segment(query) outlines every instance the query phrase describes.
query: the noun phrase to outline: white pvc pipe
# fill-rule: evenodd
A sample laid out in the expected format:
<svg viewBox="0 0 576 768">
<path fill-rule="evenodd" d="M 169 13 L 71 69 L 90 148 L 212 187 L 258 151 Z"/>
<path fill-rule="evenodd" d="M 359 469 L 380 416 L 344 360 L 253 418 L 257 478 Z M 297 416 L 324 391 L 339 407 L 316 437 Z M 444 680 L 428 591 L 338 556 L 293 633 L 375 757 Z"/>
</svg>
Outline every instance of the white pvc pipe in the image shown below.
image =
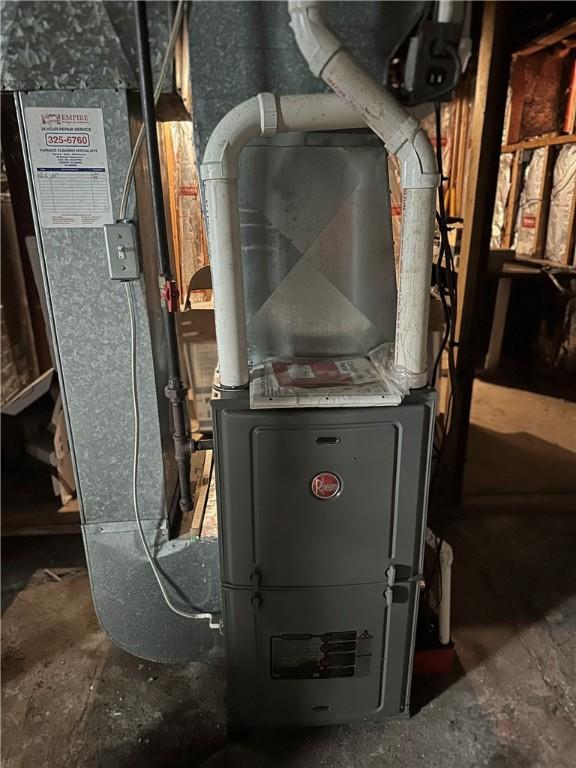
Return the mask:
<svg viewBox="0 0 576 768">
<path fill-rule="evenodd" d="M 227 387 L 237 387 L 245 385 L 248 380 L 248 365 L 246 327 L 244 305 L 244 289 L 240 237 L 240 227 L 237 188 L 237 179 L 214 179 L 205 182 L 205 201 L 207 217 L 207 227 L 214 301 L 214 310 L 221 385 Z"/>
<path fill-rule="evenodd" d="M 441 548 L 440 560 L 442 584 L 442 594 L 439 607 L 439 639 L 441 644 L 448 645 L 451 641 L 451 571 L 453 560 L 453 555 L 452 548 L 444 541 Z"/>
<path fill-rule="evenodd" d="M 278 132 L 335 130 L 364 127 L 364 121 L 355 110 L 334 94 L 326 94 L 276 97 L 265 93 L 241 103 L 227 114 L 213 131 L 206 148 L 201 169 L 201 176 L 204 186 L 208 239 L 212 275 L 215 319 L 221 386 L 227 388 L 245 387 L 249 381 L 245 312 L 237 186 L 239 156 L 241 151 L 254 137 L 273 135 Z"/>
<path fill-rule="evenodd" d="M 353 108 L 331 94 L 282 96 L 277 99 L 278 113 L 278 132 L 324 131 L 366 128 L 365 123 Z"/>
<path fill-rule="evenodd" d="M 441 595 L 438 607 L 439 640 L 441 644 L 446 645 L 451 642 L 451 571 L 454 559 L 452 547 L 447 542 L 437 538 L 431 530 L 427 527 L 426 536 L 426 544 L 436 552 L 440 546 L 439 556 L 440 566 L 440 573 Z"/>
<path fill-rule="evenodd" d="M 440 23 L 445 23 L 453 21 L 453 17 L 455 14 L 456 8 L 456 4 L 454 0 L 439 0 L 438 4 L 437 17 L 437 21 Z"/>
<path fill-rule="evenodd" d="M 404 209 L 398 285 L 399 298 L 398 302 L 395 345 L 395 364 L 407 371 L 411 388 L 420 387 L 427 383 L 426 364 L 426 346 L 436 195 L 439 180 L 434 152 L 426 135 L 418 122 L 408 114 L 395 98 L 355 61 L 343 48 L 340 42 L 324 25 L 318 0 L 291 0 L 288 5 L 296 41 L 312 72 L 323 79 L 343 100 L 353 108 L 382 140 L 387 151 L 399 158 L 401 165 L 401 180 L 404 193 Z"/>
<path fill-rule="evenodd" d="M 403 193 L 403 205 L 395 338 L 395 363 L 410 372 L 410 387 L 424 386 L 427 381 L 427 346 L 432 256 L 426 258 L 423 254 L 432 253 L 434 230 L 434 217 L 435 205 L 436 189 L 406 188 Z"/>
</svg>

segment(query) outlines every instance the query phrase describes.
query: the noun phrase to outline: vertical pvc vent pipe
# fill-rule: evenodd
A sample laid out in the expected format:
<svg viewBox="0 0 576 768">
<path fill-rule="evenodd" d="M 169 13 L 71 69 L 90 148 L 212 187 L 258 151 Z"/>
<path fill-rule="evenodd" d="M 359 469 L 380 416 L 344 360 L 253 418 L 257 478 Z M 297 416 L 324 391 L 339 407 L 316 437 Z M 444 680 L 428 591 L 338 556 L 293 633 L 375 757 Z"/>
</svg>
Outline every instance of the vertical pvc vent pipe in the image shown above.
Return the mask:
<svg viewBox="0 0 576 768">
<path fill-rule="evenodd" d="M 292 27 L 297 43 L 313 74 L 323 79 L 365 122 L 382 140 L 387 151 L 398 158 L 401 164 L 401 179 L 403 190 L 403 212 L 395 348 L 395 364 L 408 371 L 411 388 L 421 387 L 427 384 L 426 361 L 427 334 L 436 198 L 436 190 L 439 180 L 434 152 L 428 138 L 418 122 L 407 113 L 394 97 L 355 61 L 324 23 L 321 14 L 321 3 L 316 0 L 292 0 L 288 4 Z"/>
</svg>

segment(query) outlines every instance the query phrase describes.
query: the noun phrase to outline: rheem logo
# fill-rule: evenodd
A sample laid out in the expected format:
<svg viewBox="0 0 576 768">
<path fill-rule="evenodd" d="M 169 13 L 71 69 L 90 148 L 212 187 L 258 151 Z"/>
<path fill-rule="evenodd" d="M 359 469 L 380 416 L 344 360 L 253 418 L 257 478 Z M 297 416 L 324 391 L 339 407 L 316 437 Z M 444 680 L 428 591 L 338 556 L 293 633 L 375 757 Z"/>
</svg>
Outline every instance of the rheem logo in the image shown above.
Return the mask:
<svg viewBox="0 0 576 768">
<path fill-rule="evenodd" d="M 321 472 L 314 476 L 311 482 L 311 490 L 314 496 L 320 499 L 325 500 L 336 497 L 340 493 L 342 485 L 340 478 L 332 472 Z"/>
</svg>

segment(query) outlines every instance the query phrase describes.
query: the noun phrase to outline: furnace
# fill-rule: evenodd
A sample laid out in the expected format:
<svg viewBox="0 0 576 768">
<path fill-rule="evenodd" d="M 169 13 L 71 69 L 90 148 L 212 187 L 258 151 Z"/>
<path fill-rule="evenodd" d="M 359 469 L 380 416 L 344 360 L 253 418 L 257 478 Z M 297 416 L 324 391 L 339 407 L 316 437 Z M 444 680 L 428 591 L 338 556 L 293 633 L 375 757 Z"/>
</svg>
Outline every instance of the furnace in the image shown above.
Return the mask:
<svg viewBox="0 0 576 768">
<path fill-rule="evenodd" d="M 426 338 L 437 176 L 433 151 L 422 129 L 389 94 L 359 68 L 321 21 L 316 2 L 293 2 L 290 7 L 296 38 L 314 73 L 323 77 L 339 95 L 276 96 L 265 92 L 233 109 L 217 126 L 208 142 L 201 170 L 205 193 L 220 369 L 213 402 L 225 646 L 231 724 L 236 727 L 338 723 L 378 714 L 397 716 L 408 714 L 418 595 L 421 582 L 435 397 L 426 385 Z M 404 192 L 402 243 L 397 287 L 388 190 L 387 151 L 400 157 Z M 359 132 L 369 124 L 381 141 Z M 386 345 L 394 351 L 388 359 L 376 353 Z M 278 134 L 297 134 L 291 141 L 277 142 Z"/>
</svg>

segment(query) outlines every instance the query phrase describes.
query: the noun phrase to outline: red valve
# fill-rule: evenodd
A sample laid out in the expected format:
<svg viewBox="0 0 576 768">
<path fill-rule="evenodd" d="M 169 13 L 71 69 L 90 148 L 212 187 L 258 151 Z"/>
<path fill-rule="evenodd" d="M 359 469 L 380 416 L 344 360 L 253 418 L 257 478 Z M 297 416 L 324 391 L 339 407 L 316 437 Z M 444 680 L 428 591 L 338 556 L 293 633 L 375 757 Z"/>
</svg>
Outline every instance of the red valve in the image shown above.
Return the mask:
<svg viewBox="0 0 576 768">
<path fill-rule="evenodd" d="M 166 280 L 161 290 L 162 299 L 165 301 L 168 312 L 177 312 L 179 308 L 178 303 L 179 293 L 176 281 L 172 280 Z"/>
</svg>

